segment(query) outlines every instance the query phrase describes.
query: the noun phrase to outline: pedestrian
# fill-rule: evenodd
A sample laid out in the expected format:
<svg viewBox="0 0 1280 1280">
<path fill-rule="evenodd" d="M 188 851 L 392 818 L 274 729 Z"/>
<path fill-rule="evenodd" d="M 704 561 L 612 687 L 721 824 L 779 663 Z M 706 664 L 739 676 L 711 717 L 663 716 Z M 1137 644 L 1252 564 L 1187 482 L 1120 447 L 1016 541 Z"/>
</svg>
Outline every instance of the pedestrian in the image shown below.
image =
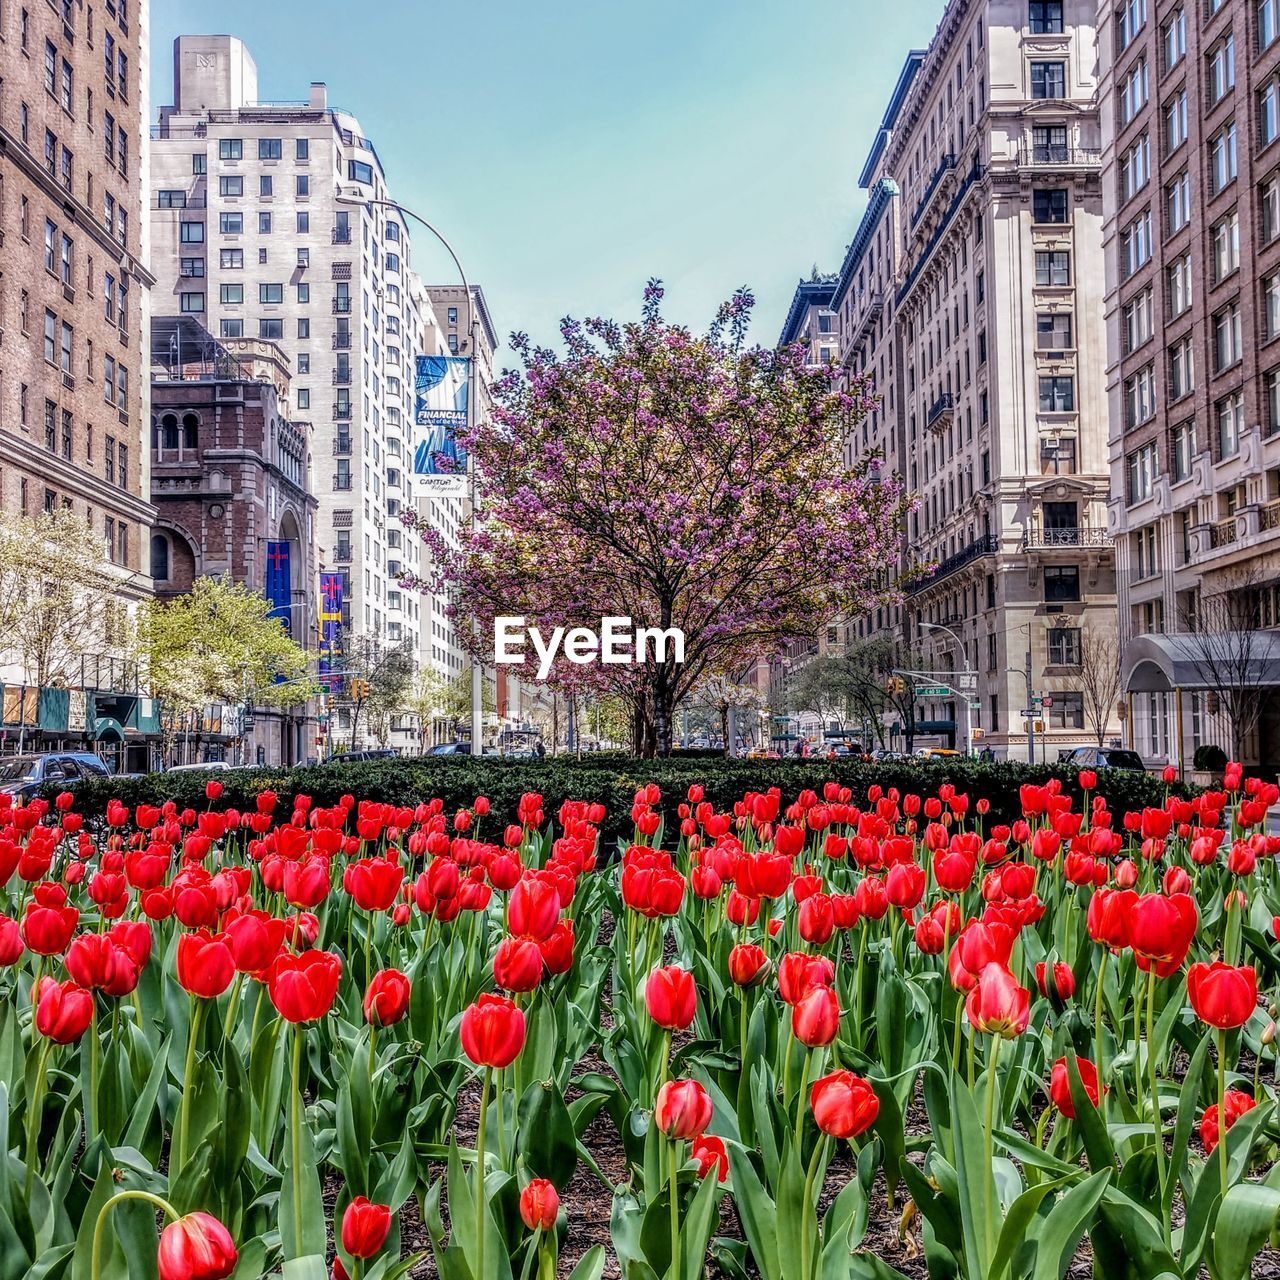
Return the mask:
<svg viewBox="0 0 1280 1280">
<path fill-rule="evenodd" d="M 544 758 L 546 753 L 544 745 L 541 739 L 536 739 L 534 749 L 536 756 L 540 759 Z"/>
</svg>

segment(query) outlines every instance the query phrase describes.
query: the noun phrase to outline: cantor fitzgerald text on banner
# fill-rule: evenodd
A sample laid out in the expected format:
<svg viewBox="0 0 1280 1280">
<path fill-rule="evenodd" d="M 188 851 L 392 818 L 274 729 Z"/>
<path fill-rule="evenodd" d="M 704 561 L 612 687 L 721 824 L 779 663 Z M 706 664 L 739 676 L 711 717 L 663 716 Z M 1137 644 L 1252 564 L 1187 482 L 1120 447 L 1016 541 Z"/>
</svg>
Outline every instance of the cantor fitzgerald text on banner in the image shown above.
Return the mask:
<svg viewBox="0 0 1280 1280">
<path fill-rule="evenodd" d="M 415 382 L 415 423 L 419 429 L 414 465 L 420 492 L 427 496 L 461 497 L 467 494 L 467 461 L 465 448 L 457 441 L 457 433 L 467 426 L 469 359 L 465 357 L 420 355 L 416 359 Z"/>
</svg>

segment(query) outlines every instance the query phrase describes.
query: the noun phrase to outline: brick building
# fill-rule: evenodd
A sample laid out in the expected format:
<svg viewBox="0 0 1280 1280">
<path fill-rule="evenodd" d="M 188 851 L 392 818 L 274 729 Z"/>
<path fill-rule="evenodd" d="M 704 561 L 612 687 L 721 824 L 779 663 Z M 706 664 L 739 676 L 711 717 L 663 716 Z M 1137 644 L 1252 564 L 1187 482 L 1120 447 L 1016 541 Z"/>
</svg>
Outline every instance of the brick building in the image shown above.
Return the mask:
<svg viewBox="0 0 1280 1280">
<path fill-rule="evenodd" d="M 157 514 L 149 545 L 150 572 L 159 596 L 180 594 L 200 576 L 222 576 L 276 600 L 294 638 L 308 648 L 315 644 L 318 559 L 315 541 L 317 501 L 311 489 L 310 424 L 289 416 L 289 360 L 275 343 L 257 339 L 219 343 L 191 318 L 156 317 L 152 332 L 151 483 Z M 296 708 L 285 712 L 255 707 L 254 725 L 241 759 L 291 764 L 315 755 L 314 708 Z M 219 758 L 233 734 L 229 715 L 222 714 L 223 730 L 194 745 L 199 758 Z"/>
</svg>

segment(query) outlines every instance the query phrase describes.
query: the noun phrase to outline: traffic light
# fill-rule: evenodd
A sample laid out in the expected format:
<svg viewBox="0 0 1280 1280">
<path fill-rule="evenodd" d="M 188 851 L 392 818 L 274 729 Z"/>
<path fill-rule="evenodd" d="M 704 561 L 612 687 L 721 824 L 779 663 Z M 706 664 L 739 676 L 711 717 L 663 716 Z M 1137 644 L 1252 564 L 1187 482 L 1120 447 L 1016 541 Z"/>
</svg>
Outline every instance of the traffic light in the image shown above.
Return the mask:
<svg viewBox="0 0 1280 1280">
<path fill-rule="evenodd" d="M 899 676 L 891 676 L 886 683 L 886 689 L 889 694 L 901 696 L 905 691 L 905 682 L 903 678 Z"/>
<path fill-rule="evenodd" d="M 357 701 L 363 701 L 368 697 L 369 691 L 369 682 L 362 678 L 356 678 L 351 681 L 351 688 L 353 699 Z"/>
</svg>

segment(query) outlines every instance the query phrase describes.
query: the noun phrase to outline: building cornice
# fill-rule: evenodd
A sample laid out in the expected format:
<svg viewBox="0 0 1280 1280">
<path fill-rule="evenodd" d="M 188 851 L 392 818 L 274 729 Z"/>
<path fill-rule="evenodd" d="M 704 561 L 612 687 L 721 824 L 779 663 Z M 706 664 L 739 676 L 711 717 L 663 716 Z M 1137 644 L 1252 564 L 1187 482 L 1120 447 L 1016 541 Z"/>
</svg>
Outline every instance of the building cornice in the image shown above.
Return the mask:
<svg viewBox="0 0 1280 1280">
<path fill-rule="evenodd" d="M 887 145 L 908 92 L 927 54 L 927 50 L 913 49 L 908 54 L 893 91 L 871 150 L 865 162 L 859 178 L 859 185 L 864 188 L 870 187 L 878 163 Z"/>
<path fill-rule="evenodd" d="M 834 282 L 828 279 L 818 281 L 802 280 L 798 283 L 783 327 L 778 342 L 780 347 L 798 340 L 806 313 L 812 307 L 831 307 Z"/>
<path fill-rule="evenodd" d="M 839 309 L 850 286 L 855 272 L 866 252 L 879 221 L 889 206 L 890 201 L 901 193 L 895 179 L 887 177 L 881 179 L 872 190 L 868 204 L 854 237 L 848 248 L 838 276 L 831 304 L 834 309 Z"/>
<path fill-rule="evenodd" d="M 60 495 L 71 495 L 95 506 L 109 507 L 132 518 L 142 525 L 149 525 L 155 520 L 156 508 L 131 491 L 108 485 L 100 478 L 82 470 L 10 430 L 0 432 L 0 460 L 19 467 L 31 474 L 45 477 L 51 485 L 57 485 Z"/>
</svg>

